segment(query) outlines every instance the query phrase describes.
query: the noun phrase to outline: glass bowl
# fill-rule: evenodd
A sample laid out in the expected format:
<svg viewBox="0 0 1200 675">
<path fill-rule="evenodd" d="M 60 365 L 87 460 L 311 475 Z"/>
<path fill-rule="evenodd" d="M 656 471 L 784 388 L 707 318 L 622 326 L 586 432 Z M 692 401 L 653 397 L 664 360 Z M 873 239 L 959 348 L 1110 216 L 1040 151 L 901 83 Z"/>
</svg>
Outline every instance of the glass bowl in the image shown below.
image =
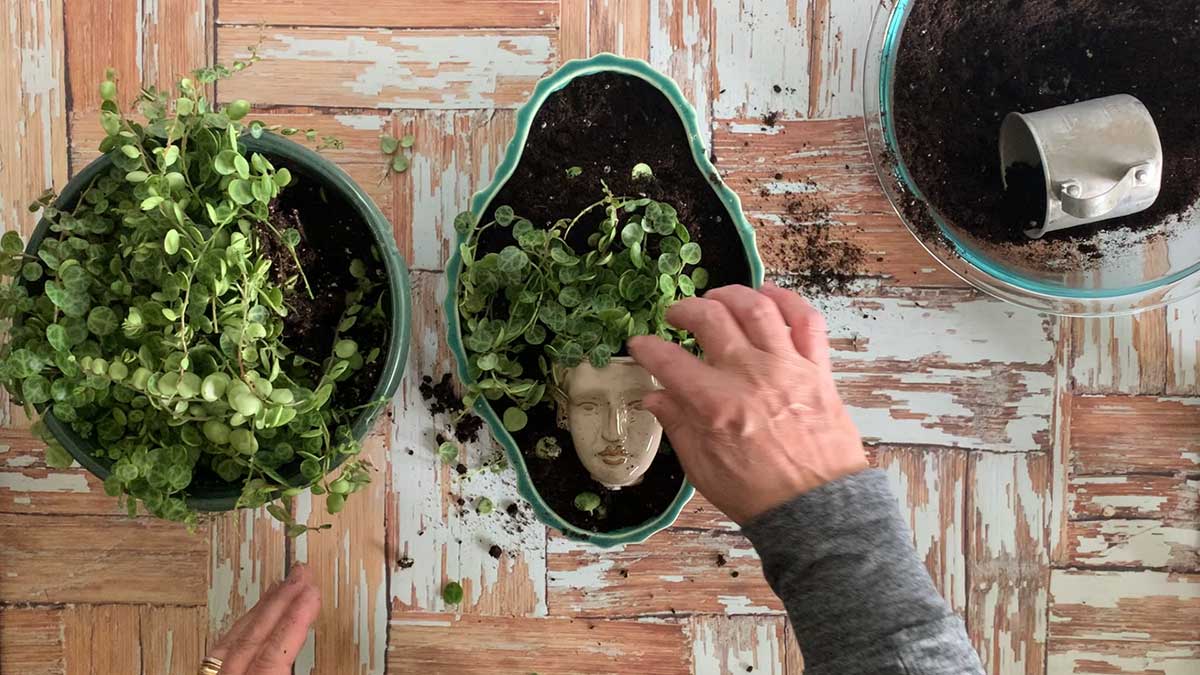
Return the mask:
<svg viewBox="0 0 1200 675">
<path fill-rule="evenodd" d="M 1083 264 L 1064 256 L 1029 255 L 1028 247 L 996 244 L 980 238 L 946 220 L 915 184 L 900 150 L 893 122 L 893 90 L 898 51 L 907 19 L 918 0 L 885 0 L 875 14 L 865 65 L 865 116 L 869 146 L 883 189 L 902 220 L 925 249 L 951 271 L 976 288 L 1014 304 L 1052 314 L 1075 316 L 1112 316 L 1138 312 L 1181 300 L 1200 292 L 1200 204 L 1165 225 L 1170 230 L 1163 236 L 1152 236 L 1152 232 L 1136 234 L 1121 228 L 1099 232 L 1092 243 L 1102 252 L 1099 258 Z M 922 230 L 908 214 L 930 215 L 940 231 Z"/>
</svg>

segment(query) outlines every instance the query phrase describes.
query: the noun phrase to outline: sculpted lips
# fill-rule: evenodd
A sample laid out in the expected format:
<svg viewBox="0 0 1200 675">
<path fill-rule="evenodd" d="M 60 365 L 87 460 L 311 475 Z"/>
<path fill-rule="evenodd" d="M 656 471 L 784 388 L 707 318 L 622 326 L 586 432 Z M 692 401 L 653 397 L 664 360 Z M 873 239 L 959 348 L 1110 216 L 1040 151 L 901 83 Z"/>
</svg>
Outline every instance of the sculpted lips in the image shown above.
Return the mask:
<svg viewBox="0 0 1200 675">
<path fill-rule="evenodd" d="M 608 445 L 602 452 L 598 453 L 604 463 L 610 466 L 619 466 L 627 462 L 630 457 L 623 447 L 623 445 Z"/>
</svg>

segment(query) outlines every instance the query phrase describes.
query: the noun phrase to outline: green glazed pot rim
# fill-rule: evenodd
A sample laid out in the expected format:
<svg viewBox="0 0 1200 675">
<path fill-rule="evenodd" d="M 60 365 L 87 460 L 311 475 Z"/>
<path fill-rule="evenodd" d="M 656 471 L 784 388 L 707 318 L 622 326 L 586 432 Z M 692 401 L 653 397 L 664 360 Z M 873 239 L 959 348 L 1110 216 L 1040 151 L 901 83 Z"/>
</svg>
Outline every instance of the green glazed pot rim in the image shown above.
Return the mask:
<svg viewBox="0 0 1200 675">
<path fill-rule="evenodd" d="M 394 242 L 391 224 L 366 193 L 336 164 L 316 152 L 278 135 L 265 133 L 259 138 L 245 137 L 240 140 L 246 148 L 294 163 L 303 171 L 318 179 L 345 199 L 363 219 L 376 243 L 389 283 L 391 325 L 385 362 L 371 400 L 381 402 L 363 409 L 350 424 L 355 437 L 360 440 L 368 433 L 378 415 L 399 386 L 407 359 L 412 310 L 408 270 Z M 92 455 L 93 445 L 78 435 L 66 424 L 47 413 L 44 417 L 45 425 L 78 463 L 102 480 L 109 476 L 109 466 Z M 234 509 L 241 490 L 239 485 L 229 484 L 200 494 L 189 495 L 186 501 L 189 506 L 200 511 L 225 511 Z M 107 155 L 92 162 L 67 183 L 55 205 L 60 206 L 74 202 L 95 177 L 108 170 L 113 164 Z M 26 251 L 33 254 L 49 231 L 49 222 L 41 219 L 29 241 Z M 298 473 L 288 479 L 299 479 Z"/>
<path fill-rule="evenodd" d="M 655 87 L 669 99 L 687 130 L 694 161 L 726 208 L 737 230 L 749 263 L 753 286 L 761 286 L 764 278 L 763 264 L 757 251 L 755 231 L 744 217 L 739 197 L 722 182 L 709 159 L 696 113 L 674 81 L 660 73 L 644 61 L 605 53 L 583 60 L 572 60 L 538 83 L 530 99 L 518 110 L 516 131 L 491 183 L 472 198 L 471 207 L 472 213 L 481 214 L 486 212 L 493 198 L 510 178 L 519 164 L 533 120 L 547 98 L 578 77 L 605 72 L 612 72 L 639 78 Z M 675 498 L 664 511 L 639 525 L 602 533 L 592 532 L 572 525 L 553 510 L 542 498 L 533 483 L 517 444 L 487 400 L 480 397 L 474 410 L 487 421 L 494 435 L 504 448 L 509 461 L 516 471 L 518 491 L 531 505 L 540 521 L 574 539 L 586 541 L 602 548 L 641 542 L 672 524 L 694 493 L 693 487 L 685 480 Z M 444 307 L 447 319 L 448 341 L 457 363 L 459 376 L 464 383 L 471 383 L 457 309 L 458 284 L 462 263 L 459 247 L 467 238 L 459 234 L 446 270 L 448 289 Z"/>
</svg>

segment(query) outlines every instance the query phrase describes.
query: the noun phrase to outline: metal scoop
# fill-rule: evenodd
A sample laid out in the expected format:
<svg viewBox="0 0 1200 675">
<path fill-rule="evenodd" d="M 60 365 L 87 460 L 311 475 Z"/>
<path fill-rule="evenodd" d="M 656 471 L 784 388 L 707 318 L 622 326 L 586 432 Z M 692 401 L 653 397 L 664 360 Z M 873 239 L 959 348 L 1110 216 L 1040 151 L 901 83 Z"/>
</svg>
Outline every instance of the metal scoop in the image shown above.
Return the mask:
<svg viewBox="0 0 1200 675">
<path fill-rule="evenodd" d="M 1162 145 L 1154 120 L 1149 111 L 1137 98 L 1129 95 L 1117 95 L 1032 113 L 1009 113 L 1001 127 L 1000 151 L 1004 183 L 1007 190 L 1009 168 L 1020 163 L 1041 168 L 1045 181 L 1046 207 L 1044 220 L 1039 227 L 1026 230 L 1027 237 L 1038 239 L 1051 232 L 1126 216 L 1148 209 L 1155 203 L 1161 189 L 1163 162 Z"/>
</svg>

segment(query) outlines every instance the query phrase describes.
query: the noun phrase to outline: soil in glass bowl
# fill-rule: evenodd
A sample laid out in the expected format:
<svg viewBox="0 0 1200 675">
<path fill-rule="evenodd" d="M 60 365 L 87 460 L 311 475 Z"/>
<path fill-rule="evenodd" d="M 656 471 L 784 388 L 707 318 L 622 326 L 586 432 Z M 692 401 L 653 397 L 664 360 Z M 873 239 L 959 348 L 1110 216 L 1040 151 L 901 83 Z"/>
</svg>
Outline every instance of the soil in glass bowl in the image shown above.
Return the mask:
<svg viewBox="0 0 1200 675">
<path fill-rule="evenodd" d="M 1084 260 L 1101 254 L 1095 244 L 1097 232 L 1124 229 L 1144 235 L 1154 234 L 1163 224 L 1192 210 L 1200 198 L 1200 90 L 1195 85 L 1200 69 L 1200 2 L 1186 0 L 915 0 L 899 48 L 894 87 L 895 126 L 900 150 L 916 184 L 946 220 L 984 240 L 997 244 L 1031 245 L 1024 233 L 1030 211 L 1027 190 L 1004 193 L 998 152 L 999 130 L 1008 112 L 1031 112 L 1121 93 L 1131 94 L 1145 103 L 1156 121 L 1164 147 L 1165 167 L 1162 191 L 1154 207 L 1139 214 L 1051 234 L 1040 245 L 1058 256 L 1070 249 Z M 935 233 L 939 227 L 922 208 L 905 213 L 917 228 Z"/>
</svg>

